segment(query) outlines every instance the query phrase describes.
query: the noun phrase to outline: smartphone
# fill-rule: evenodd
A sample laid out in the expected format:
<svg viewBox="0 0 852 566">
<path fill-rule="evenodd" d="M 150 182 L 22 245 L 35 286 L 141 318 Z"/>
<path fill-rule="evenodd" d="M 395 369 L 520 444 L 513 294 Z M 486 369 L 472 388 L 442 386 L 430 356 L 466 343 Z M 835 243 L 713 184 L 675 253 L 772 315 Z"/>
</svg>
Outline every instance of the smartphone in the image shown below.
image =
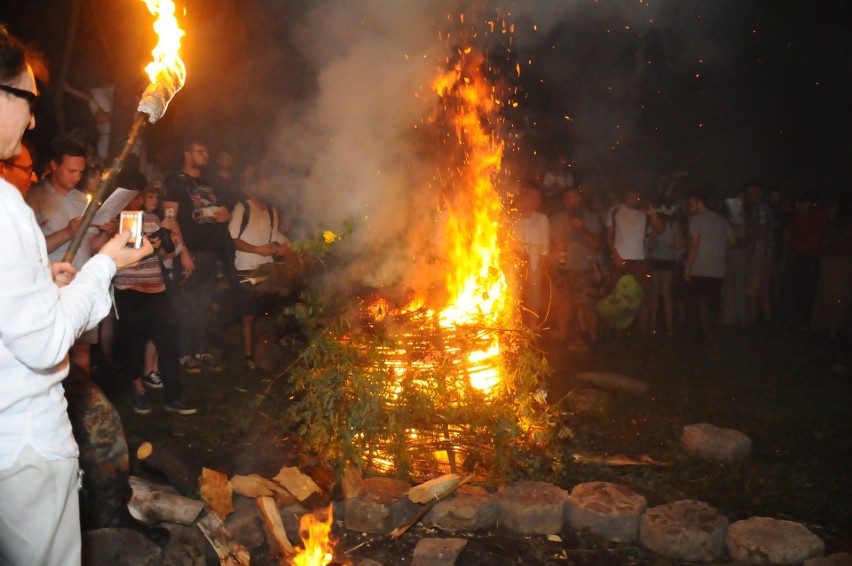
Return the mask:
<svg viewBox="0 0 852 566">
<path fill-rule="evenodd" d="M 168 219 L 174 219 L 175 217 L 175 208 L 171 207 L 167 207 L 169 208 L 165 208 L 164 213 L 165 218 Z"/>
<path fill-rule="evenodd" d="M 120 218 L 119 233 L 130 232 L 131 237 L 127 244 L 128 247 L 138 248 L 142 248 L 143 224 L 144 211 L 121 211 Z"/>
</svg>

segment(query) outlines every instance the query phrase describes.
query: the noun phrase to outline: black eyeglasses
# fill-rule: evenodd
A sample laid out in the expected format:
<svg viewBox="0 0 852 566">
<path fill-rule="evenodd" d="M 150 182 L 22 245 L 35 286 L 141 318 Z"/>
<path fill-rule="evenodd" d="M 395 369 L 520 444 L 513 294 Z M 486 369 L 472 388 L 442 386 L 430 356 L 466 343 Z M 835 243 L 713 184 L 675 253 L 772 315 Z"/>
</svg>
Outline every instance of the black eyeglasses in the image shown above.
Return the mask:
<svg viewBox="0 0 852 566">
<path fill-rule="evenodd" d="M 35 170 L 33 165 L 25 166 L 10 162 L 6 161 L 2 161 L 3 165 L 21 170 L 27 177 L 31 177 Z"/>
<path fill-rule="evenodd" d="M 14 96 L 27 101 L 29 105 L 31 113 L 34 112 L 36 103 L 39 95 L 36 93 L 6 85 L 0 84 L 0 91 L 6 92 Z"/>
</svg>

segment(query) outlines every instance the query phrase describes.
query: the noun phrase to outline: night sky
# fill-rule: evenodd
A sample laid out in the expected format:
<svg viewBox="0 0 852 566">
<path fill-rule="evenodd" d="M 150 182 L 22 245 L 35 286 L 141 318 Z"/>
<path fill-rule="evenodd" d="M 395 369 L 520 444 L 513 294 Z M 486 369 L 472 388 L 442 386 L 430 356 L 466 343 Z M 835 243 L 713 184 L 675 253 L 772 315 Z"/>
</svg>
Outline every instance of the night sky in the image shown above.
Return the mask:
<svg viewBox="0 0 852 566">
<path fill-rule="evenodd" d="M 847 30 L 852 4 L 837 0 L 806 2 L 736 0 L 502 1 L 483 7 L 482 3 L 436 2 L 438 14 L 469 13 L 468 27 L 494 13 L 515 25 L 512 43 L 497 34 L 484 40 L 496 65 L 507 69 L 506 83 L 520 88 L 519 106 L 506 116 L 521 140 L 516 151 L 524 159 L 566 156 L 579 180 L 608 186 L 631 181 L 653 187 L 660 176 L 681 169 L 730 193 L 751 178 L 780 187 L 791 196 L 811 187 L 831 195 L 849 189 L 852 140 L 850 45 Z M 319 3 L 332 10 L 341 5 L 381 9 L 386 2 L 318 2 L 275 0 L 187 0 L 181 24 L 187 31 L 184 50 L 190 78 L 162 122 L 149 130 L 149 142 L 168 142 L 187 128 L 202 129 L 214 147 L 227 143 L 258 156 L 287 124 L 288 114 L 318 94 L 321 69 L 302 33 Z M 147 10 L 138 0 L 83 0 L 68 82 L 84 90 L 112 80 L 118 88 L 117 131 L 128 121 L 145 79 L 140 75 L 154 41 Z M 14 33 L 46 54 L 54 78 L 58 75 L 66 49 L 71 5 L 69 0 L 32 0 L 2 3 L 0 18 Z M 29 134 L 42 149 L 55 132 L 54 87 L 45 84 L 46 97 L 38 111 L 39 131 Z M 85 105 L 65 95 L 63 101 L 69 125 L 92 129 L 93 125 Z M 420 24 L 438 40 L 438 29 L 449 29 L 451 18 L 413 21 L 396 7 L 400 23 L 410 27 Z M 371 25 L 355 17 L 352 27 Z"/>
</svg>

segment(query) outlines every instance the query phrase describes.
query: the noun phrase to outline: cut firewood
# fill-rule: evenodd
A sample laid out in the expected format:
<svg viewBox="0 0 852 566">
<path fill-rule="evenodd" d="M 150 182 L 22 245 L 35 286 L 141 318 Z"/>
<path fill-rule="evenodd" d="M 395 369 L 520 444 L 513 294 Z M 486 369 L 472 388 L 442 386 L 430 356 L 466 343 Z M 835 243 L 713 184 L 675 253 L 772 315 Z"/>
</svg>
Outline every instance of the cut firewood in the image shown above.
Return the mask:
<svg viewBox="0 0 852 566">
<path fill-rule="evenodd" d="M 361 472 L 358 466 L 352 463 L 349 463 L 344 470 L 341 480 L 341 486 L 345 499 L 351 499 L 357 497 L 361 494 L 361 487 L 363 483 L 363 480 Z"/>
<path fill-rule="evenodd" d="M 278 492 L 289 495 L 287 491 L 276 483 L 257 474 L 252 474 L 247 476 L 238 475 L 234 475 L 230 480 L 231 485 L 234 492 L 245 497 L 254 498 L 265 496 L 271 496 Z"/>
<path fill-rule="evenodd" d="M 610 456 L 606 456 L 586 455 L 575 453 L 571 457 L 574 462 L 579 463 L 604 464 L 615 466 L 671 466 L 672 462 L 658 461 L 646 455 L 642 455 L 637 458 L 630 457 L 622 454 Z"/>
<path fill-rule="evenodd" d="M 393 530 L 390 534 L 392 539 L 397 539 L 409 529 L 416 524 L 438 503 L 450 495 L 460 487 L 470 481 L 474 477 L 470 475 L 460 481 L 454 486 L 452 490 L 446 492 L 438 498 L 434 498 L 424 505 L 420 511 L 411 519 L 402 525 Z"/>
<path fill-rule="evenodd" d="M 173 488 L 153 484 L 135 476 L 130 476 L 129 481 L 132 492 L 131 498 L 127 505 L 130 513 L 136 520 L 148 524 L 154 524 L 162 522 L 176 523 L 190 526 L 197 518 L 204 506 L 204 502 L 196 499 L 191 499 L 177 494 Z"/>
<path fill-rule="evenodd" d="M 310 477 L 305 475 L 296 467 L 282 467 L 279 473 L 273 479 L 284 487 L 300 501 L 304 501 L 314 493 L 321 493 L 321 489 L 317 485 Z"/>
<path fill-rule="evenodd" d="M 276 557 L 285 556 L 290 556 L 295 554 L 295 550 L 289 540 L 279 513 L 277 505 L 272 497 L 264 496 L 256 498 L 256 502 L 264 523 L 270 545 L 270 549 Z"/>
<path fill-rule="evenodd" d="M 213 548 L 220 560 L 221 566 L 250 566 L 250 552 L 234 538 L 233 534 L 227 529 L 220 518 L 214 513 L 207 513 L 197 524 L 199 528 Z"/>
<path fill-rule="evenodd" d="M 196 488 L 196 481 L 182 460 L 162 448 L 156 448 L 149 442 L 143 442 L 137 449 L 136 456 L 142 467 L 158 472 L 163 475 L 170 485 L 177 489 L 181 494 L 186 495 L 192 494 Z"/>
<path fill-rule="evenodd" d="M 440 499 L 445 495 L 455 490 L 459 485 L 461 478 L 456 474 L 446 474 L 440 477 L 435 478 L 424 483 L 410 488 L 408 492 L 408 498 L 415 503 L 423 504 L 436 499 Z"/>
<path fill-rule="evenodd" d="M 223 520 L 234 511 L 232 496 L 232 488 L 226 474 L 206 468 L 202 468 L 202 473 L 199 479 L 199 486 L 202 497 L 216 514 Z"/>
</svg>

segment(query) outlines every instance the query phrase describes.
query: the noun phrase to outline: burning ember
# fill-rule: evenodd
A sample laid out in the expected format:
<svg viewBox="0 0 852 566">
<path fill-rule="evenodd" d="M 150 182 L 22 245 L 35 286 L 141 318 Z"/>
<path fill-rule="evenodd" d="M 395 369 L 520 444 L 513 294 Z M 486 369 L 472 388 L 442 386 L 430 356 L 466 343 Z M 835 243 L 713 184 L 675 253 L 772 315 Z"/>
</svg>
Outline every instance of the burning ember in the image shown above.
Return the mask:
<svg viewBox="0 0 852 566">
<path fill-rule="evenodd" d="M 314 514 L 307 514 L 302 516 L 300 522 L 300 537 L 304 544 L 304 549 L 300 549 L 291 561 L 293 566 L 325 566 L 331 563 L 333 558 L 333 550 L 330 537 L 330 533 L 333 520 L 332 513 L 332 506 L 329 507 L 326 513 L 327 517 L 324 521 Z"/>
</svg>

